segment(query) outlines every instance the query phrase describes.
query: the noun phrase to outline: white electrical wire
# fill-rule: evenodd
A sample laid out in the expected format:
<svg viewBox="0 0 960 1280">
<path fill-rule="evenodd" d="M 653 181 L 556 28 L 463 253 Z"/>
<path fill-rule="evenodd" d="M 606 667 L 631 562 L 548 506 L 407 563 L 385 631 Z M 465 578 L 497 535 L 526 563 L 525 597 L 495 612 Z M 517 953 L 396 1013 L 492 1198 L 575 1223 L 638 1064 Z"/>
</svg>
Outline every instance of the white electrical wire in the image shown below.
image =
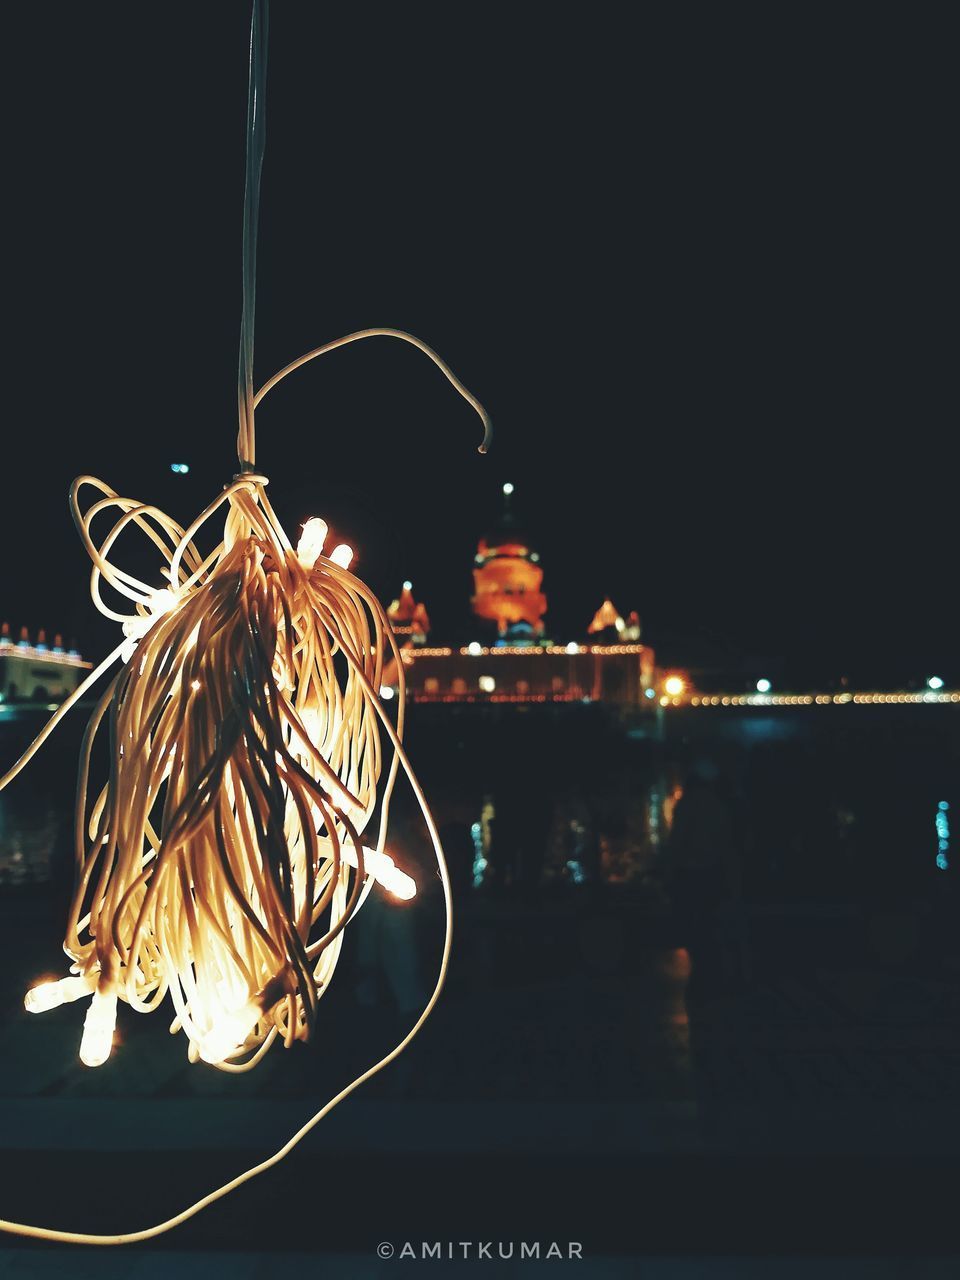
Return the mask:
<svg viewBox="0 0 960 1280">
<path fill-rule="evenodd" d="M 90 997 L 79 1054 L 89 1067 L 110 1057 L 118 1000 L 141 1012 L 153 1012 L 169 992 L 176 1013 L 171 1030 L 186 1033 L 189 1056 L 233 1072 L 252 1069 L 279 1035 L 287 1046 L 309 1038 L 339 956 L 344 931 L 376 880 L 397 897 L 411 897 L 416 886 L 386 853 L 390 797 L 401 768 L 420 806 L 432 842 L 444 896 L 445 934 L 437 981 L 422 1013 L 398 1045 L 329 1100 L 278 1151 L 165 1221 L 131 1233 L 93 1234 L 0 1220 L 0 1231 L 52 1241 L 96 1245 L 137 1243 L 166 1232 L 282 1160 L 337 1104 L 395 1059 L 410 1044 L 436 1005 L 447 973 L 454 925 L 449 876 L 434 819 L 402 745 L 404 714 L 404 666 L 386 613 L 368 588 L 348 568 L 352 553 L 344 544 L 324 556 L 325 523 L 309 520 L 295 549 L 266 499 L 267 478 L 255 472 L 254 410 L 269 390 L 296 368 L 329 351 L 367 337 L 390 336 L 412 343 L 432 360 L 484 421 L 483 453 L 492 433 L 487 412 L 430 347 L 401 329 L 364 329 L 309 351 L 252 393 L 254 285 L 266 59 L 266 0 L 253 0 L 243 251 L 244 300 L 238 385 L 240 473 L 186 530 L 157 508 L 120 495 L 94 476 L 80 476 L 71 489 L 72 516 L 92 561 L 91 594 L 97 609 L 122 625 L 125 639 L 68 698 L 0 783 L 1 791 L 28 763 L 67 713 L 119 659 L 122 663 L 91 715 L 82 748 L 76 807 L 76 886 L 64 940 L 72 973 L 27 992 L 26 1007 L 34 1013 Z M 126 572 L 110 556 L 119 536 L 130 526 L 145 534 L 165 557 L 167 581 L 160 589 Z M 109 773 L 101 786 L 91 786 L 91 761 L 98 733 L 109 726 Z M 388 660 L 398 671 L 395 727 L 378 696 Z M 224 508 L 223 539 L 205 556 L 194 541 Z M 103 587 L 133 603 L 134 612 L 121 611 L 103 597 Z M 379 808 L 374 847 L 360 839 Z M 92 525 L 108 513 L 114 523 L 95 538 Z M 84 510 L 79 496 L 90 487 L 100 495 Z M 381 727 L 389 741 L 390 761 L 384 772 Z"/>
</svg>

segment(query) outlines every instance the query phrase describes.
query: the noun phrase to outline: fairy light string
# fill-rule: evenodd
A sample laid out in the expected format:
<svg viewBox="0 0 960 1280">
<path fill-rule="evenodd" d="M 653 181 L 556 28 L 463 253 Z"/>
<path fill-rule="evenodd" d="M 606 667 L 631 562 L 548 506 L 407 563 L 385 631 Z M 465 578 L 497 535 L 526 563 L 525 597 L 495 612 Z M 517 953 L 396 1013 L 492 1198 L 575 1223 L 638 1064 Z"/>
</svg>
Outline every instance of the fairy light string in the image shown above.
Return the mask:
<svg viewBox="0 0 960 1280">
<path fill-rule="evenodd" d="M 319 356 L 366 337 L 389 336 L 411 343 L 429 357 L 482 419 L 484 453 L 492 432 L 486 411 L 431 348 L 403 330 L 360 330 L 305 353 L 252 393 L 256 238 L 264 144 L 267 2 L 254 0 L 251 28 L 243 237 L 243 301 L 238 382 L 238 473 L 186 529 L 159 508 L 122 495 L 94 476 L 79 476 L 69 493 L 72 517 L 92 563 L 90 587 L 94 605 L 122 628 L 123 640 L 58 709 L 36 739 L 0 781 L 1 790 L 26 766 L 70 709 L 115 667 L 90 716 L 81 750 L 75 814 L 75 890 L 63 938 L 71 972 L 28 991 L 24 1004 L 31 1013 L 86 1000 L 79 1056 L 91 1068 L 109 1060 L 119 1002 L 146 1014 L 172 1003 L 171 1031 L 186 1036 L 188 1056 L 229 1072 L 249 1071 L 279 1038 L 287 1048 L 311 1037 L 338 961 L 346 928 L 376 882 L 397 899 L 412 898 L 417 885 L 387 852 L 390 800 L 401 773 L 418 801 L 432 844 L 444 897 L 445 935 L 436 985 L 420 1016 L 397 1046 L 333 1097 L 277 1152 L 161 1224 L 111 1236 L 0 1221 L 0 1230 L 77 1245 L 134 1243 L 160 1235 L 277 1163 L 336 1105 L 400 1054 L 427 1020 L 442 990 L 453 938 L 449 875 L 433 817 L 403 747 L 405 686 L 398 647 L 383 606 L 349 567 L 353 554 L 344 543 L 326 552 L 327 525 L 320 517 L 308 520 L 294 546 L 267 499 L 268 478 L 255 468 L 255 408 L 286 375 Z M 158 587 L 127 572 L 113 556 L 118 538 L 133 527 L 164 557 L 164 581 Z M 394 723 L 378 696 L 385 667 L 392 661 L 398 673 Z M 106 741 L 107 775 L 94 777 L 95 748 Z M 200 546 L 214 524 L 223 530 L 212 550 Z"/>
</svg>

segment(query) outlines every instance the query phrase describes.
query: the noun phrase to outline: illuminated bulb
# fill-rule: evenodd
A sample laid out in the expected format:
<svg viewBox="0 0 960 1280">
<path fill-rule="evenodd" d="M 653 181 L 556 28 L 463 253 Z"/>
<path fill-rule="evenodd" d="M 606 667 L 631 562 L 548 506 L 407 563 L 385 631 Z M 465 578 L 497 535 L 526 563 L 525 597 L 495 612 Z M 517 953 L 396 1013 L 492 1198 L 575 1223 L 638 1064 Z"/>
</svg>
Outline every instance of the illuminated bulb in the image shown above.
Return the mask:
<svg viewBox="0 0 960 1280">
<path fill-rule="evenodd" d="M 85 1018 L 79 1054 L 81 1062 L 88 1067 L 97 1067 L 106 1062 L 110 1055 L 116 1023 L 117 996 L 115 992 L 108 994 L 98 988 L 94 993 Z"/>
<path fill-rule="evenodd" d="M 467 647 L 468 654 L 475 656 L 480 656 L 482 653 L 482 646 L 477 642 L 471 642 Z"/>
<path fill-rule="evenodd" d="M 175 593 L 166 587 L 153 592 L 148 602 L 148 607 L 152 616 L 149 620 L 151 624 L 157 617 L 172 612 L 177 606 L 178 601 Z"/>
<path fill-rule="evenodd" d="M 387 329 L 360 330 L 305 354 L 254 394 L 251 381 L 255 227 L 262 140 L 262 59 L 266 0 L 255 0 L 251 47 L 247 180 L 244 227 L 244 314 L 239 386 L 238 473 L 186 529 L 151 505 L 123 497 L 94 477 L 80 476 L 71 490 L 71 511 L 93 564 L 91 591 L 96 606 L 110 619 L 131 625 L 111 655 L 91 671 L 14 766 L 0 777 L 0 791 L 19 773 L 73 703 L 86 696 L 122 653 L 135 659 L 98 699 L 84 744 L 78 801 L 76 894 L 68 916 L 65 946 L 81 971 L 108 962 L 86 1010 L 79 1056 L 91 1068 L 107 1061 L 114 1041 L 118 995 L 140 1013 L 157 1009 L 168 991 L 177 1010 L 173 1026 L 190 1037 L 192 1055 L 234 1071 L 251 1070 L 274 1041 L 308 1040 L 317 1027 L 317 990 L 329 986 L 345 927 L 361 896 L 346 893 L 347 874 L 318 890 L 310 806 L 314 800 L 331 839 L 366 826 L 377 812 L 384 835 L 390 796 L 402 768 L 427 825 L 442 886 L 446 921 L 438 977 L 419 1015 L 399 1043 L 351 1081 L 276 1153 L 166 1220 L 133 1233 L 99 1236 L 0 1221 L 0 1230 L 72 1243 L 122 1243 L 160 1235 L 276 1162 L 333 1107 L 388 1064 L 413 1040 L 439 999 L 449 963 L 452 915 L 449 878 L 436 828 L 399 736 L 376 696 L 386 644 L 397 653 L 383 608 L 363 583 L 345 570 L 355 558 L 349 546 L 339 546 L 318 574 L 304 568 L 266 497 L 267 477 L 255 470 L 254 407 L 274 384 L 315 357 L 361 338 L 393 335 L 422 349 L 484 420 L 484 452 L 491 432 L 486 412 L 435 353 L 410 335 Z M 135 527 L 164 555 L 167 590 L 158 592 L 110 558 L 117 537 Z M 204 700 L 178 697 L 196 664 L 189 651 L 204 649 Z M 383 856 L 378 870 L 392 893 L 410 897 L 413 882 Z M 223 537 L 207 553 L 197 535 L 220 512 Z M 318 714 L 318 739 L 298 751 L 309 709 Z M 130 601 L 131 617 L 104 602 L 103 588 Z M 111 731 L 108 761 L 97 736 L 101 724 Z M 43 990 L 29 1000 L 37 1009 L 57 997 Z M 85 505 L 79 495 L 92 487 L 97 497 Z M 108 763 L 105 783 L 91 776 Z M 246 1061 L 227 1063 L 239 1047 Z M 390 743 L 384 751 L 378 719 Z M 90 527 L 104 527 L 99 544 Z"/>
<path fill-rule="evenodd" d="M 509 482 L 503 484 L 503 494 L 508 497 L 512 495 L 514 491 L 514 485 Z"/>
<path fill-rule="evenodd" d="M 41 1013 L 89 995 L 95 984 L 95 979 L 77 975 L 73 975 L 60 980 L 41 983 L 29 990 L 24 997 L 24 1008 L 31 1013 Z"/>
<path fill-rule="evenodd" d="M 766 678 L 762 678 L 757 681 L 756 686 L 757 691 L 762 694 L 766 694 L 770 692 L 772 686 L 770 681 Z"/>
<path fill-rule="evenodd" d="M 371 876 L 387 891 L 404 900 L 409 900 L 416 895 L 417 889 L 415 881 L 396 866 L 390 856 L 363 845 L 364 870 L 366 875 Z M 340 853 L 342 861 L 354 869 L 358 868 L 356 851 L 352 844 L 345 843 L 341 846 Z"/>
<path fill-rule="evenodd" d="M 571 655 L 579 653 L 580 647 L 577 643 L 572 641 L 566 645 L 565 650 L 566 653 Z"/>
<path fill-rule="evenodd" d="M 402 585 L 405 591 L 412 591 L 412 582 L 409 580 L 405 580 Z"/>
<path fill-rule="evenodd" d="M 667 678 L 664 683 L 664 690 L 666 694 L 672 697 L 680 696 L 685 691 L 685 682 L 680 676 L 674 675 Z"/>
<path fill-rule="evenodd" d="M 416 896 L 416 885 L 414 880 L 398 868 L 394 867 L 387 877 L 379 880 L 385 889 L 399 899 L 404 900 L 410 900 Z"/>
<path fill-rule="evenodd" d="M 938 676 L 931 676 L 927 681 L 928 688 L 935 691 L 942 689 L 944 685 L 943 679 Z"/>
<path fill-rule="evenodd" d="M 307 520 L 302 528 L 301 536 L 297 544 L 297 556 L 302 566 L 307 569 L 312 569 L 321 553 L 328 531 L 328 527 L 325 521 L 317 516 Z"/>
<path fill-rule="evenodd" d="M 393 688 L 387 685 L 382 685 L 379 690 L 379 693 L 382 700 L 387 701 L 393 700 L 394 692 Z"/>
<path fill-rule="evenodd" d="M 261 1016 L 261 1011 L 257 1004 L 251 1000 L 235 1011 L 222 1015 L 214 1028 L 201 1039 L 198 1046 L 199 1055 L 205 1061 L 213 1065 L 221 1063 L 243 1044 Z"/>
<path fill-rule="evenodd" d="M 201 683 L 198 679 L 194 679 L 191 683 L 191 690 L 198 691 L 201 687 Z"/>
</svg>

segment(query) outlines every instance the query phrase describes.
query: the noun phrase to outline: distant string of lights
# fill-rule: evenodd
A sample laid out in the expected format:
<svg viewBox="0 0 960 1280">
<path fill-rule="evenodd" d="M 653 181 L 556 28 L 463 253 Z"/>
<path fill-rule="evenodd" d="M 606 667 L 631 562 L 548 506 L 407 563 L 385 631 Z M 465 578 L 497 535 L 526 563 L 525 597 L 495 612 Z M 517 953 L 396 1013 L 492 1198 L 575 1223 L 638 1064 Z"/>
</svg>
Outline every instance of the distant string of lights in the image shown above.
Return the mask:
<svg viewBox="0 0 960 1280">
<path fill-rule="evenodd" d="M 687 704 L 680 698 L 660 698 L 663 705 L 702 707 L 717 707 L 744 706 L 759 707 L 851 705 L 939 704 L 960 702 L 960 692 L 945 691 L 935 692 L 929 690 L 925 692 L 878 693 L 873 692 L 855 693 L 846 691 L 832 694 L 779 695 L 748 694 L 744 695 L 712 695 L 692 696 Z"/>
<path fill-rule="evenodd" d="M 649 647 L 641 644 L 607 645 L 586 645 L 571 641 L 567 645 L 527 646 L 485 646 L 475 641 L 457 651 L 462 656 L 522 656 L 526 657 L 547 655 L 553 656 L 600 655 L 614 654 L 621 655 L 649 653 Z M 411 651 L 414 656 L 448 656 L 454 651 L 449 648 L 419 648 Z"/>
</svg>

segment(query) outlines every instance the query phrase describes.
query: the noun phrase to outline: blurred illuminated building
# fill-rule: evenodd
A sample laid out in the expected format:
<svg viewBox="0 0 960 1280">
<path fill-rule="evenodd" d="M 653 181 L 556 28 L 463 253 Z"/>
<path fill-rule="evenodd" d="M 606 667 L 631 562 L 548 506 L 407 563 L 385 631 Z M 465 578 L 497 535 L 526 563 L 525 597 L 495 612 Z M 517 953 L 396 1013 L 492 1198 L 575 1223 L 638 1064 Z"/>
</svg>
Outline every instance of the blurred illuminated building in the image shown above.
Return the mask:
<svg viewBox="0 0 960 1280">
<path fill-rule="evenodd" d="M 622 642 L 638 642 L 641 635 L 641 626 L 639 616 L 635 611 L 631 612 L 625 621 L 609 598 L 604 600 L 587 629 L 588 635 L 595 636 L 598 642 L 607 641 L 611 643 Z"/>
<path fill-rule="evenodd" d="M 493 528 L 480 539 L 474 562 L 474 592 L 471 602 L 479 636 L 485 627 L 491 634 L 487 643 L 477 639 L 462 647 L 426 645 L 429 622 L 424 608 L 415 601 L 409 582 L 387 612 L 400 643 L 408 695 L 414 703 L 542 704 L 553 703 L 595 703 L 650 711 L 655 678 L 653 649 L 639 643 L 640 623 L 635 613 L 624 622 L 610 601 L 605 601 L 588 630 L 586 642 L 553 643 L 545 637 L 544 615 L 548 611 L 539 556 L 517 522 L 511 503 L 513 485 L 504 485 L 502 513 Z M 387 665 L 383 678 L 386 689 L 397 687 L 396 663 Z"/>
<path fill-rule="evenodd" d="M 21 628 L 19 640 L 15 643 L 11 639 L 9 624 L 4 623 L 0 632 L 0 701 L 6 704 L 23 703 L 49 703 L 62 701 L 80 684 L 91 664 L 84 661 L 75 649 L 65 650 L 61 636 L 56 635 L 52 646 L 48 645 L 45 632 L 40 630 L 35 641 L 31 640 L 26 628 Z"/>
<path fill-rule="evenodd" d="M 543 570 L 539 567 L 539 556 L 517 523 L 511 501 L 514 488 L 510 483 L 503 485 L 503 503 L 499 521 L 479 541 L 473 573 L 475 588 L 472 604 L 475 616 L 484 623 L 497 625 L 498 644 L 513 646 L 536 644 L 544 638 L 544 615 L 547 610 L 547 600 L 542 591 Z"/>
<path fill-rule="evenodd" d="M 415 601 L 412 591 L 412 583 L 407 581 L 403 583 L 401 595 L 390 604 L 387 611 L 392 629 L 396 635 L 416 645 L 424 645 L 430 629 L 430 620 L 424 605 Z"/>
</svg>

